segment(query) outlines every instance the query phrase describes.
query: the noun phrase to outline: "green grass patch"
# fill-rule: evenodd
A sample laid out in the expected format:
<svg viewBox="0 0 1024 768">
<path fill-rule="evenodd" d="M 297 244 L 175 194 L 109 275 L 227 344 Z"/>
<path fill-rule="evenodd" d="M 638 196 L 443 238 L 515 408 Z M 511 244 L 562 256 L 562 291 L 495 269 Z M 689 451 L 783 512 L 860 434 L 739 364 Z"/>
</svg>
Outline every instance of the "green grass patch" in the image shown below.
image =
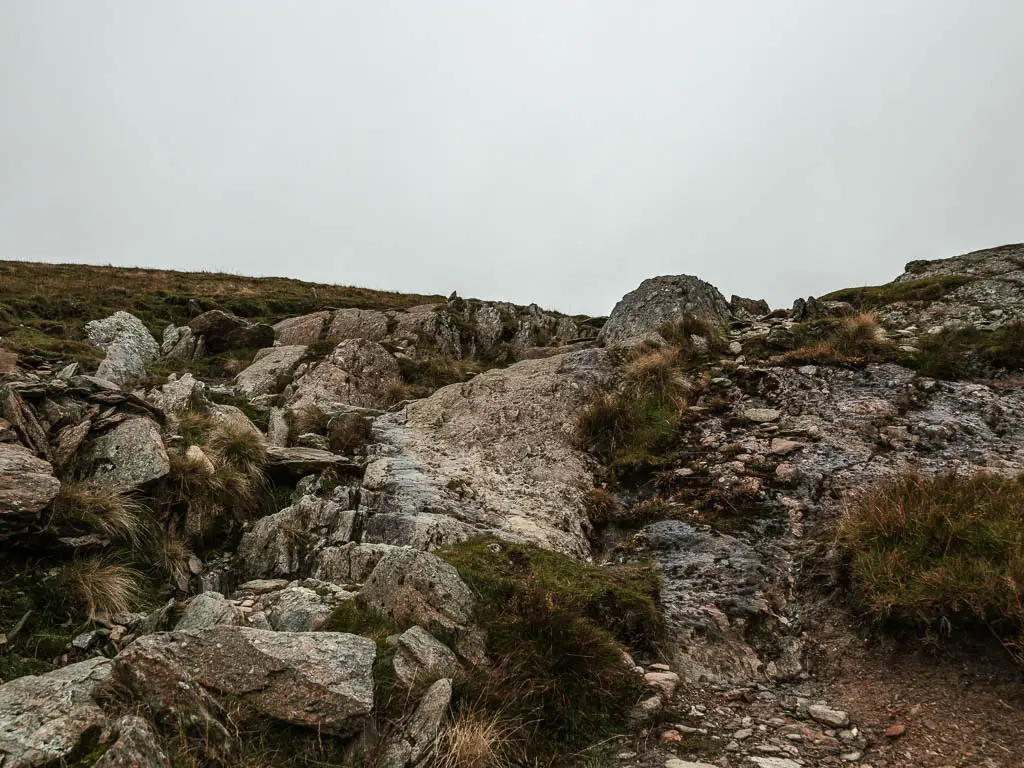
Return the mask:
<svg viewBox="0 0 1024 768">
<path fill-rule="evenodd" d="M 1018 321 L 991 331 L 969 327 L 944 330 L 937 334 L 923 336 L 919 342 L 919 352 L 908 356 L 902 361 L 924 376 L 950 380 L 968 378 L 974 375 L 984 375 L 994 369 L 1005 369 L 1011 371 L 1024 370 L 1024 322 Z"/>
<path fill-rule="evenodd" d="M 653 566 L 597 567 L 531 545 L 503 542 L 493 539 L 477 539 L 444 547 L 436 553 L 454 566 L 478 598 L 478 620 L 487 632 L 487 651 L 493 666 L 477 670 L 460 686 L 459 699 L 465 706 L 481 709 L 518 721 L 530 730 L 529 749 L 532 758 L 550 760 L 623 729 L 626 713 L 642 693 L 638 678 L 624 663 L 619 643 L 651 651 L 660 642 L 663 624 L 657 604 L 661 578 Z"/>
<path fill-rule="evenodd" d="M 843 289 L 828 294 L 819 298 L 828 301 L 846 301 L 861 310 L 868 310 L 896 302 L 930 302 L 939 300 L 971 281 L 969 277 L 958 275 L 940 275 L 906 281 L 889 283 L 885 285 Z"/>
<path fill-rule="evenodd" d="M 846 559 L 855 594 L 869 616 L 879 620 L 890 620 L 931 632 L 948 633 L 958 626 L 986 627 L 1006 641 L 1019 643 L 1024 629 L 1024 476 L 1008 478 L 983 473 L 968 477 L 950 473 L 929 478 L 910 473 L 882 485 L 864 495 L 841 522 L 836 543 Z"/>
</svg>

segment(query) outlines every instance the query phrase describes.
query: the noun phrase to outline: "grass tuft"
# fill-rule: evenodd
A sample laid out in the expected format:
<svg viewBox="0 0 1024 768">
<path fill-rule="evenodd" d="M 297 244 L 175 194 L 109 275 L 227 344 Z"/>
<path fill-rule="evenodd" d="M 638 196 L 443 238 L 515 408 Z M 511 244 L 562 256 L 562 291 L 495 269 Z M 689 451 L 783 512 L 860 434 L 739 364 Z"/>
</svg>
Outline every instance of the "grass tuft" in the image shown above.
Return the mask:
<svg viewBox="0 0 1024 768">
<path fill-rule="evenodd" d="M 85 606 L 90 620 L 128 611 L 139 599 L 144 578 L 140 572 L 122 565 L 107 562 L 100 558 L 96 557 L 70 563 L 63 568 L 61 579 L 75 599 Z"/>
<path fill-rule="evenodd" d="M 529 729 L 528 750 L 533 755 L 562 753 L 615 732 L 624 727 L 626 714 L 640 694 L 639 681 L 623 661 L 620 643 L 651 652 L 660 641 L 663 626 L 657 603 L 661 578 L 652 567 L 597 567 L 530 545 L 478 539 L 442 547 L 437 554 L 457 568 L 461 577 L 478 596 L 478 620 L 487 630 L 487 653 L 494 663 L 461 683 L 460 700 L 474 702 L 471 707 L 508 718 Z"/>
<path fill-rule="evenodd" d="M 1024 477 L 1009 478 L 983 473 L 968 477 L 952 473 L 930 477 L 908 474 L 886 483 L 865 494 L 849 510 L 838 528 L 837 545 L 846 558 L 855 593 L 869 615 L 878 620 L 895 620 L 924 630 L 948 632 L 957 626 L 986 626 L 1000 637 L 1019 640 L 1024 629 Z"/>
<path fill-rule="evenodd" d="M 126 544 L 135 549 L 143 547 L 151 536 L 151 528 L 143 507 L 126 494 L 113 490 L 81 482 L 62 483 L 58 494 L 51 506 L 50 524 L 58 528 L 67 527 L 92 531 L 108 539 Z"/>
<path fill-rule="evenodd" d="M 438 737 L 434 761 L 434 768 L 510 768 L 517 763 L 517 727 L 500 715 L 482 711 L 467 711 L 460 714 L 444 726 Z"/>
<path fill-rule="evenodd" d="M 887 339 L 874 316 L 865 312 L 855 316 L 838 319 L 828 319 L 807 324 L 804 328 L 795 328 L 794 332 L 805 340 L 803 345 L 774 359 L 780 364 L 785 365 L 820 364 L 825 365 L 855 365 L 867 363 L 891 361 L 895 359 L 895 348 Z"/>
</svg>

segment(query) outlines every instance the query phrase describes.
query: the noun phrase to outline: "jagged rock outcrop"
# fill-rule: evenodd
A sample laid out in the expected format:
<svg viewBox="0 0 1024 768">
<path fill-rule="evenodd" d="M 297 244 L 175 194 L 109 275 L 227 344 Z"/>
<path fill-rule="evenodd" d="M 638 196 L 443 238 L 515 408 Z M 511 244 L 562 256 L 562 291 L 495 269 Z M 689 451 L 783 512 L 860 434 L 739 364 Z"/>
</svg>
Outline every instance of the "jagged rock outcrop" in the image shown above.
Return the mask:
<svg viewBox="0 0 1024 768">
<path fill-rule="evenodd" d="M 308 564 L 320 548 L 343 545 L 355 538 L 361 523 L 361 514 L 339 501 L 304 495 L 292 505 L 274 514 L 266 516 L 255 522 L 243 536 L 238 549 L 247 578 L 269 578 L 289 576 L 308 570 Z"/>
<path fill-rule="evenodd" d="M 38 458 L 21 445 L 10 443 L 0 443 L 0 516 L 10 514 L 33 514 L 46 507 L 59 491 L 60 482 L 53 474 L 53 469 L 50 463 Z"/>
<path fill-rule="evenodd" d="M 486 531 L 532 541 L 555 550 L 581 555 L 589 552 L 582 500 L 593 484 L 594 461 L 575 447 L 575 426 L 580 411 L 610 373 L 603 350 L 586 350 L 543 359 L 522 361 L 506 369 L 489 371 L 466 383 L 451 385 L 375 421 L 374 432 L 378 445 L 364 477 L 361 506 L 370 514 L 364 540 L 429 548 Z"/>
<path fill-rule="evenodd" d="M 98 377 L 115 383 L 120 386 L 145 375 L 146 365 L 156 359 L 160 353 L 160 348 L 156 341 L 140 319 L 127 312 L 120 311 L 105 319 L 91 321 L 85 325 L 85 333 L 90 342 L 104 350 L 106 354 L 95 373 Z"/>
<path fill-rule="evenodd" d="M 34 768 L 54 765 L 81 752 L 87 752 L 98 743 L 106 718 L 96 699 L 111 678 L 111 660 L 97 658 L 65 667 L 45 675 L 22 677 L 0 686 L 0 765 L 4 768 Z"/>
<path fill-rule="evenodd" d="M 329 355 L 310 369 L 296 381 L 292 401 L 293 408 L 301 408 L 307 405 L 325 406 L 334 403 L 341 403 L 364 407 L 377 407 L 384 404 L 390 389 L 401 381 L 401 373 L 396 359 L 381 344 L 365 339 L 350 339 L 339 343 Z"/>
<path fill-rule="evenodd" d="M 610 347 L 630 346 L 645 340 L 664 341 L 657 330 L 659 326 L 685 315 L 699 317 L 720 325 L 726 324 L 732 319 L 729 305 L 719 290 L 710 284 L 696 277 L 688 275 L 654 277 L 643 281 L 637 289 L 628 293 L 616 304 L 601 331 L 599 339 Z"/>
<path fill-rule="evenodd" d="M 757 300 L 741 297 L 734 294 L 731 298 L 729 304 L 730 310 L 734 318 L 738 320 L 753 320 L 765 316 L 771 312 L 771 308 L 765 300 Z"/>
<path fill-rule="evenodd" d="M 510 360 L 523 358 L 531 348 L 561 346 L 577 340 L 595 338 L 596 330 L 588 326 L 579 326 L 573 319 L 544 311 L 536 305 L 522 307 L 506 302 L 483 302 L 453 297 L 444 303 L 419 305 L 403 311 L 385 311 L 349 308 L 318 312 L 281 321 L 274 326 L 277 342 L 282 345 L 309 345 L 319 340 L 340 342 L 353 339 L 386 342 L 404 356 L 416 358 L 439 354 L 455 358 L 468 358 L 480 355 Z"/>
<path fill-rule="evenodd" d="M 210 629 L 174 631 L 143 636 L 114 659 L 114 677 L 154 712 L 181 705 L 185 714 L 195 695 L 191 688 L 197 685 L 214 696 L 223 695 L 239 698 L 275 720 L 315 728 L 331 734 L 349 734 L 357 730 L 373 709 L 372 667 L 377 648 L 371 639 L 343 633 L 292 633 L 223 626 Z"/>
</svg>

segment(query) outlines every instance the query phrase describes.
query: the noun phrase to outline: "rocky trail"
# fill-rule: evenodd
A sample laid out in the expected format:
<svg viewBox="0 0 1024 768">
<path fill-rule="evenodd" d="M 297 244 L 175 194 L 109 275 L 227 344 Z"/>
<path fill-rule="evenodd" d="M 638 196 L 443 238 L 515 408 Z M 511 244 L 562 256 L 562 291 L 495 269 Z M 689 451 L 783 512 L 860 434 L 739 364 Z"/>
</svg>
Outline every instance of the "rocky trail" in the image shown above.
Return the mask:
<svg viewBox="0 0 1024 768">
<path fill-rule="evenodd" d="M 647 279 L 604 318 L 570 318 L 538 308 L 460 299 L 402 308 L 325 307 L 270 324 L 190 301 L 188 322 L 154 330 L 128 310 L 89 321 L 82 332 L 103 357 L 97 368 L 43 349 L 0 355 L 0 766 L 358 765 L 474 768 L 515 764 L 705 768 L 1024 766 L 1024 673 L 1003 617 L 988 613 L 980 631 L 942 613 L 923 622 L 873 619 L 836 528 L 870 490 L 909 477 L 1021 477 L 1024 463 L 1024 245 L 917 263 L 885 287 L 851 289 L 777 310 L 684 275 Z M 1009 584 L 1019 608 L 1024 586 Z"/>
</svg>

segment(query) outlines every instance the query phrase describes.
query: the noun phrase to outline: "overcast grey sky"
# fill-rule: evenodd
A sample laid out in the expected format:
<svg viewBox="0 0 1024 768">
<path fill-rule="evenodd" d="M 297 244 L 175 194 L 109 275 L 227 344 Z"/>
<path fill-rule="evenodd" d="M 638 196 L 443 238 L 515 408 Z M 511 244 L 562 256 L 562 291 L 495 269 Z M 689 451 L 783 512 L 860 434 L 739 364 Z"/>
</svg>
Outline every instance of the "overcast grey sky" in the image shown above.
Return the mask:
<svg viewBox="0 0 1024 768">
<path fill-rule="evenodd" d="M 733 292 L 785 305 L 798 296 L 889 280 L 912 258 L 935 258 L 1024 239 L 1024 3 L 1019 0 L 573 0 L 0 0 L 0 258 L 225 270 L 394 289 L 541 303 L 564 311 L 606 313 L 622 294 L 653 274 L 693 273 Z"/>
</svg>

